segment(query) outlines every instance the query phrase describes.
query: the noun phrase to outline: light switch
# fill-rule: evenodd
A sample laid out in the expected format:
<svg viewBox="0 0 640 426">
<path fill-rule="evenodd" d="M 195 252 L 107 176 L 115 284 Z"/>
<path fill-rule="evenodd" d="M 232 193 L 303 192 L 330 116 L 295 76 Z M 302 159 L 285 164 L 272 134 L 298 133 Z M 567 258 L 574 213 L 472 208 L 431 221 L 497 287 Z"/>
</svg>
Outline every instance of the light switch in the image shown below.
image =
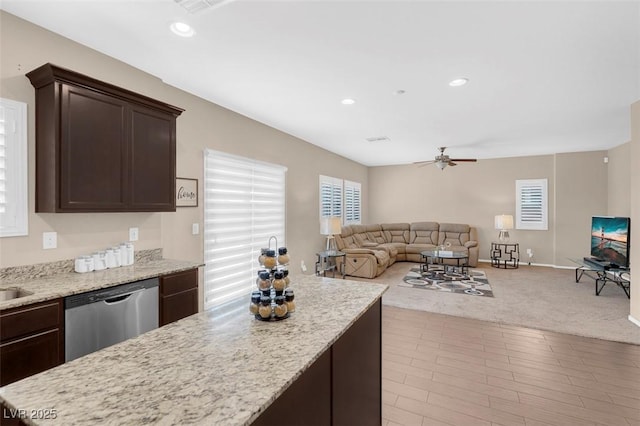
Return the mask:
<svg viewBox="0 0 640 426">
<path fill-rule="evenodd" d="M 43 232 L 43 242 L 42 240 L 43 249 L 56 249 L 57 247 L 57 232 Z"/>
<path fill-rule="evenodd" d="M 192 226 L 192 235 L 198 235 L 199 233 L 199 223 L 193 223 Z"/>
<path fill-rule="evenodd" d="M 129 241 L 138 241 L 139 235 L 139 230 L 136 226 L 135 228 L 129 228 Z"/>
</svg>

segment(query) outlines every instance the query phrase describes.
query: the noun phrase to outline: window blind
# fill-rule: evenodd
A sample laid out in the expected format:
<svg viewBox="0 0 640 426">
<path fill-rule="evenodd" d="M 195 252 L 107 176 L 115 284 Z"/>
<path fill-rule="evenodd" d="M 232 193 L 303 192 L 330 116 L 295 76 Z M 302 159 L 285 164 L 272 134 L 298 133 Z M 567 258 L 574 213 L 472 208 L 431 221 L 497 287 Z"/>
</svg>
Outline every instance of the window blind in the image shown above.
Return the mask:
<svg viewBox="0 0 640 426">
<path fill-rule="evenodd" d="M 360 183 L 344 180 L 345 202 L 345 207 L 344 224 L 361 224 L 361 185 Z"/>
<path fill-rule="evenodd" d="M 547 179 L 531 179 L 527 180 L 516 180 L 516 229 L 539 230 L 548 230 L 547 187 Z"/>
<path fill-rule="evenodd" d="M 27 180 L 27 124 L 26 103 L 0 98 L 0 236 L 19 236 L 28 234 L 28 220 L 27 197 L 28 193 Z"/>
<path fill-rule="evenodd" d="M 320 218 L 332 216 L 342 217 L 342 191 L 343 181 L 341 179 L 320 175 Z"/>
<path fill-rule="evenodd" d="M 275 235 L 279 246 L 285 246 L 285 167 L 206 149 L 205 153 L 204 216 L 204 257 L 205 261 L 204 278 L 204 307 L 216 309 L 240 301 L 244 309 L 250 293 L 255 287 L 255 281 L 259 267 L 257 260 L 261 248 L 268 246 L 270 237 Z"/>
</svg>

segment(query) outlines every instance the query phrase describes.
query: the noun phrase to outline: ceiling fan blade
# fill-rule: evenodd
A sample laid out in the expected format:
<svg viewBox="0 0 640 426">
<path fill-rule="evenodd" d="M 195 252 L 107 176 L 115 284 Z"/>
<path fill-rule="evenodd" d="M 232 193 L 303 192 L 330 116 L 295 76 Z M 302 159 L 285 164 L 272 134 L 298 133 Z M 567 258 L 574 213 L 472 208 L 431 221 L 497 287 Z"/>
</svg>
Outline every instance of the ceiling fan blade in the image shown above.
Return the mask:
<svg viewBox="0 0 640 426">
<path fill-rule="evenodd" d="M 450 166 L 456 166 L 458 165 L 454 162 L 452 161 L 454 160 L 449 160 L 447 164 Z"/>
<path fill-rule="evenodd" d="M 477 159 L 450 159 L 450 161 L 465 162 L 477 162 Z"/>
<path fill-rule="evenodd" d="M 435 160 L 430 160 L 426 161 L 422 161 L 414 162 L 413 164 L 417 165 L 419 167 L 423 167 L 423 166 L 435 163 Z"/>
</svg>

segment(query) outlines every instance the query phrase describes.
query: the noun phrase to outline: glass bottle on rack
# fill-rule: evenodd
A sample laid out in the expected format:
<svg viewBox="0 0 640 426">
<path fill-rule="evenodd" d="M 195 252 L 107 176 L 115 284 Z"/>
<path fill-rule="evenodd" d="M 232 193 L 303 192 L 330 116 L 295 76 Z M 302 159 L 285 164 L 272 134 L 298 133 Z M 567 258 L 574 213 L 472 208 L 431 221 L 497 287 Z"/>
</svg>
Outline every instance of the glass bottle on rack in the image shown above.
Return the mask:
<svg viewBox="0 0 640 426">
<path fill-rule="evenodd" d="M 277 260 L 275 256 L 275 250 L 267 250 L 263 261 L 263 266 L 269 270 L 271 270 L 276 267 L 277 263 Z"/>
</svg>

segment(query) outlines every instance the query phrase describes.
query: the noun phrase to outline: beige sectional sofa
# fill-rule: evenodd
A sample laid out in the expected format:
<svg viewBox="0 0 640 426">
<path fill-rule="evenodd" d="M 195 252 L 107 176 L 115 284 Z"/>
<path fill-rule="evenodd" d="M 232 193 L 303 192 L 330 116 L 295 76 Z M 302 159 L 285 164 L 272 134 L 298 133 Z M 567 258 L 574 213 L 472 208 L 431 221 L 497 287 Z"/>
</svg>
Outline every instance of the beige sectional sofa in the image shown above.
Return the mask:
<svg viewBox="0 0 640 426">
<path fill-rule="evenodd" d="M 347 275 L 367 278 L 373 278 L 381 274 L 389 266 L 398 261 L 422 262 L 421 251 L 430 250 L 442 245 L 446 245 L 448 250 L 467 252 L 469 257 L 468 265 L 473 267 L 477 266 L 478 256 L 477 229 L 464 224 L 457 224 L 430 222 L 415 222 L 413 223 L 393 223 L 369 225 L 352 225 L 342 227 L 341 234 L 335 236 L 338 250 L 346 253 L 345 262 L 345 270 Z"/>
</svg>

